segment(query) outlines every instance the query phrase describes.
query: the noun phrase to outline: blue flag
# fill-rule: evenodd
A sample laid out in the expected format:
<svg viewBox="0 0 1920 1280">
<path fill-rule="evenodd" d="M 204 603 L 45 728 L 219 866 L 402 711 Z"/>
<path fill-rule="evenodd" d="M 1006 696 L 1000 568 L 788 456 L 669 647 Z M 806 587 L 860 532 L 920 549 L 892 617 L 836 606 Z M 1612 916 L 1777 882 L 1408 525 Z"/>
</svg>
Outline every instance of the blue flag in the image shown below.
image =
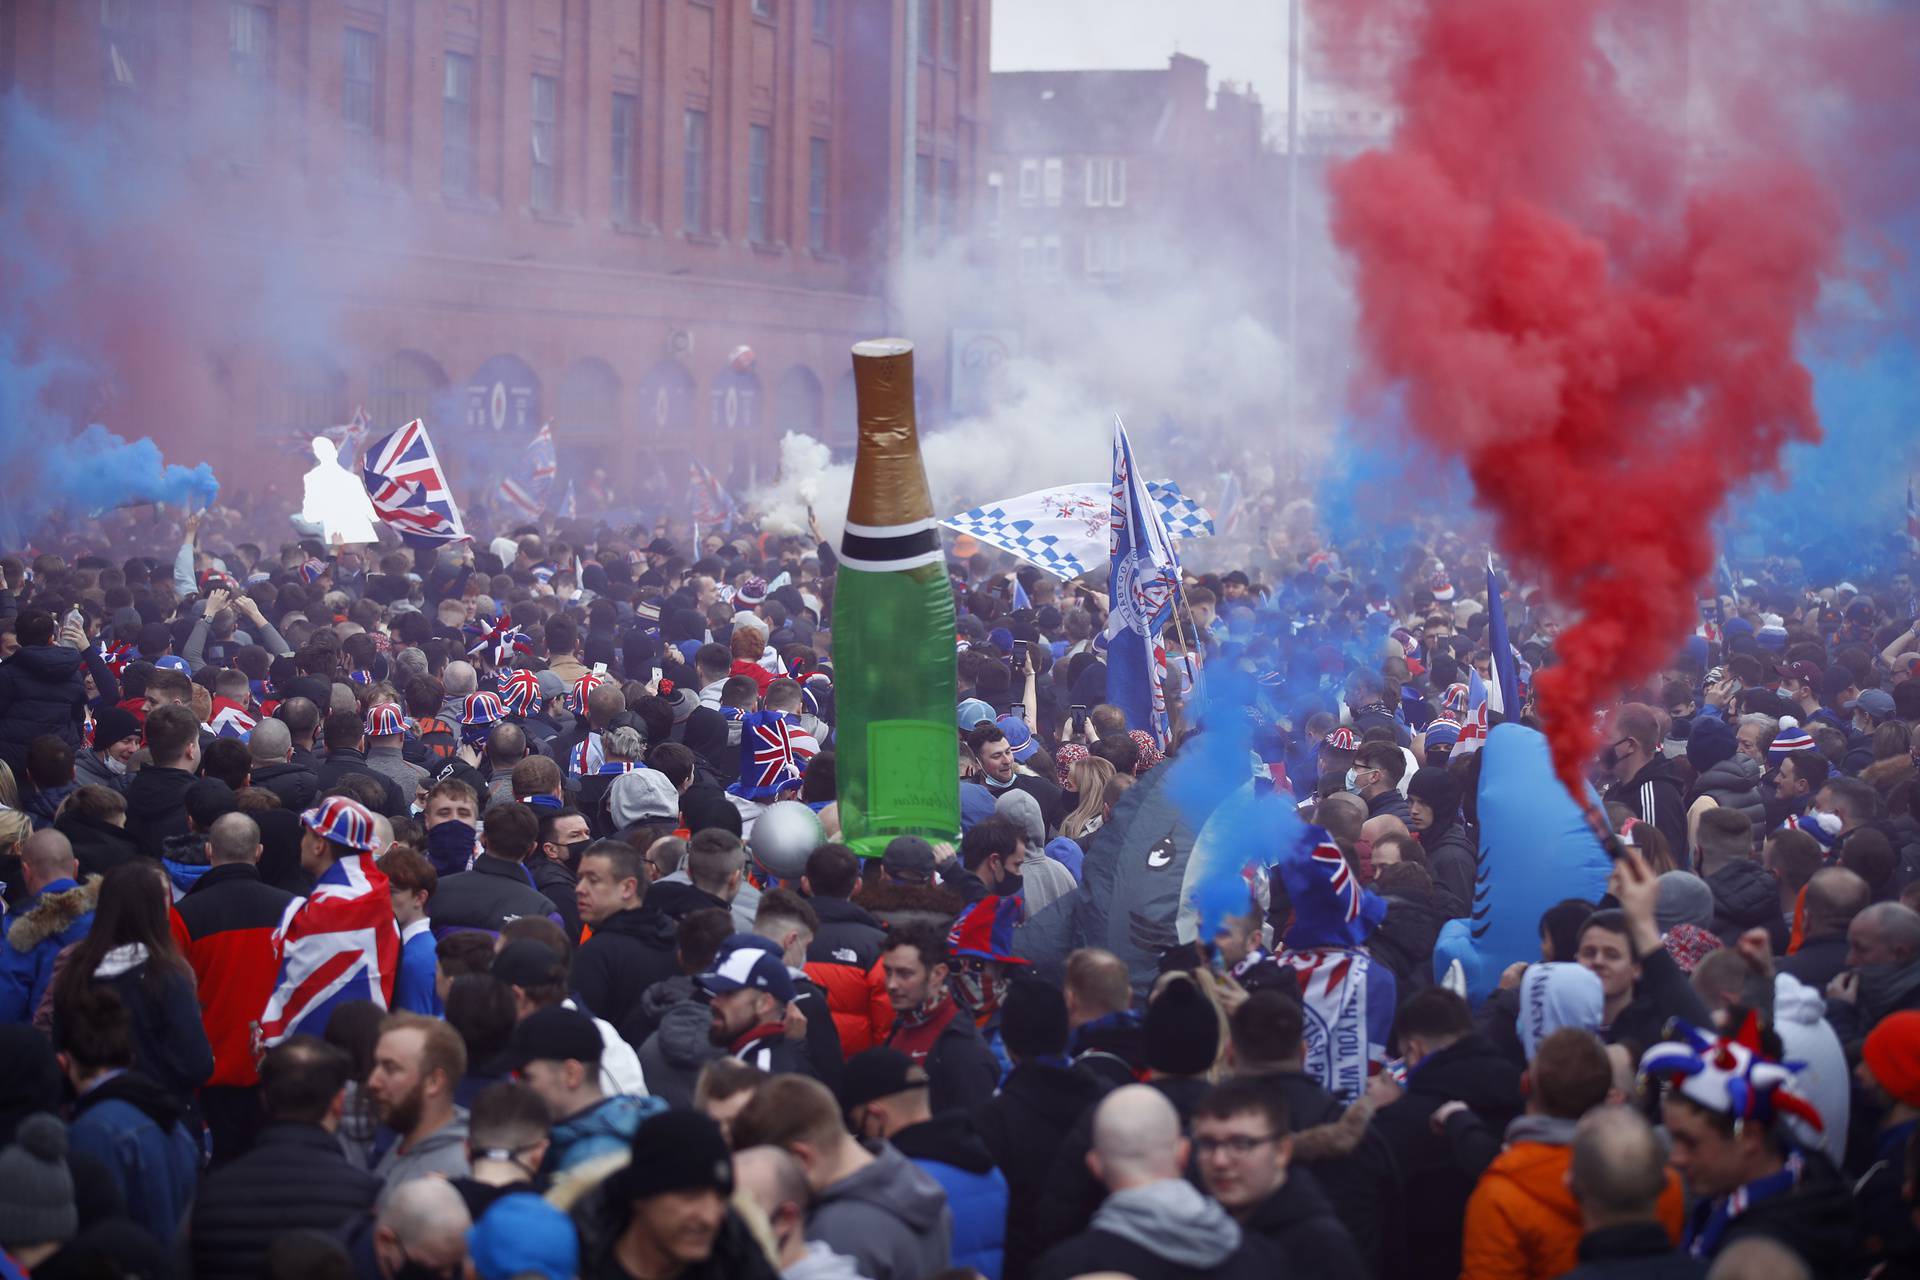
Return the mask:
<svg viewBox="0 0 1920 1280">
<path fill-rule="evenodd" d="M 1488 637 L 1497 703 L 1493 708 L 1509 720 L 1518 720 L 1522 704 L 1519 692 L 1518 674 L 1510 641 L 1500 588 L 1489 555 L 1488 568 Z"/>
<path fill-rule="evenodd" d="M 1125 427 L 1116 417 L 1110 507 L 1110 613 L 1106 633 L 1108 701 L 1125 712 L 1129 728 L 1145 728 L 1164 746 L 1169 734 L 1157 638 L 1171 614 L 1178 581 L 1178 562 L 1160 519 L 1159 506 L 1151 500 L 1135 466 Z"/>
</svg>

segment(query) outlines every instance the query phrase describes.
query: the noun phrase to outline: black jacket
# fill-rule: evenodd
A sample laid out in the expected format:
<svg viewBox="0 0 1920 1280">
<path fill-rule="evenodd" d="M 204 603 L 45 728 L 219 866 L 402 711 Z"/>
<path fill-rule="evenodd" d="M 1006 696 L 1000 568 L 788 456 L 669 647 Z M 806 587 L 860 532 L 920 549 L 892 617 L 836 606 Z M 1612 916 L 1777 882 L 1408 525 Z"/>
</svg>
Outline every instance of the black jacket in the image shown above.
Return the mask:
<svg viewBox="0 0 1920 1280">
<path fill-rule="evenodd" d="M 575 993 L 592 1013 L 618 1027 L 624 1025 L 642 994 L 654 983 L 677 975 L 676 920 L 656 908 L 651 899 L 660 886 L 654 887 L 645 905 L 615 914 L 594 928 L 593 934 L 575 956 L 571 976 Z"/>
<path fill-rule="evenodd" d="M 581 932 L 576 894 L 577 876 L 564 864 L 559 862 L 538 852 L 529 862 L 534 886 L 550 901 L 570 942 L 577 942 Z"/>
<path fill-rule="evenodd" d="M 1662 945 L 1641 957 L 1642 970 L 1634 998 L 1611 1024 L 1599 1033 L 1607 1043 L 1630 1043 L 1644 1049 L 1662 1040 L 1669 1019 L 1679 1017 L 1698 1026 L 1711 1025 L 1709 1014 L 1685 975 Z M 1495 1132 L 1505 1132 L 1503 1126 L 1493 1127 Z"/>
<path fill-rule="evenodd" d="M 1639 820 L 1649 822 L 1667 837 L 1670 848 L 1679 852 L 1688 848 L 1685 809 L 1682 793 L 1673 776 L 1671 762 L 1662 757 L 1655 757 L 1628 782 L 1615 784 L 1605 795 L 1606 802 L 1623 804 Z"/>
<path fill-rule="evenodd" d="M 1455 815 L 1441 828 L 1432 827 L 1418 834 L 1436 889 L 1444 888 L 1456 901 L 1471 907 L 1478 873 L 1477 853 L 1472 834 L 1461 817 Z"/>
<path fill-rule="evenodd" d="M 974 1109 L 972 1116 L 975 1132 L 1007 1179 L 1009 1192 L 1003 1280 L 1022 1280 L 1041 1251 L 1038 1228 L 1041 1202 L 1049 1190 L 1047 1176 L 1069 1132 L 1081 1116 L 1103 1096 L 1107 1088 L 1091 1074 L 1076 1067 L 1036 1062 L 1017 1063 L 997 1094 Z"/>
<path fill-rule="evenodd" d="M 800 972 L 789 970 L 796 992 L 795 1005 L 806 1019 L 803 1047 L 808 1071 L 831 1089 L 838 1092 L 844 1063 L 844 1055 L 826 992 L 815 982 Z"/>
<path fill-rule="evenodd" d="M 647 887 L 644 903 L 648 909 L 665 916 L 675 923 L 695 911 L 707 908 L 731 909 L 726 901 L 689 883 L 667 881 Z"/>
<path fill-rule="evenodd" d="M 1342 1224 L 1368 1275 L 1397 1274 L 1401 1253 L 1403 1203 L 1399 1170 L 1385 1138 L 1375 1129 L 1340 1123 L 1347 1108 L 1315 1079 L 1298 1070 L 1280 1070 L 1252 1076 L 1271 1089 L 1284 1104 L 1295 1139 L 1293 1168 L 1310 1170 L 1334 1217 Z"/>
<path fill-rule="evenodd" d="M 1401 1000 L 1433 984 L 1433 957 L 1435 944 L 1447 917 L 1431 900 L 1425 901 L 1389 895 L 1387 916 L 1367 942 L 1372 955 L 1391 970 L 1395 978 L 1397 997 Z"/>
<path fill-rule="evenodd" d="M 1745 1236 L 1769 1237 L 1790 1249 L 1806 1262 L 1815 1280 L 1856 1280 L 1868 1270 L 1861 1249 L 1863 1227 L 1857 1206 L 1848 1186 L 1825 1157 L 1817 1152 L 1802 1152 L 1806 1167 L 1800 1185 L 1789 1193 L 1754 1204 L 1732 1222 L 1718 1244 L 1721 1250 Z M 1714 1202 L 1703 1202 L 1694 1209 L 1696 1223 L 1704 1221 L 1714 1208 Z"/>
<path fill-rule="evenodd" d="M 483 930 L 497 934 L 506 921 L 524 917 L 559 918 L 547 896 L 535 888 L 527 867 L 489 854 L 481 854 L 470 869 L 441 879 L 427 906 L 436 938 L 456 930 Z"/>
<path fill-rule="evenodd" d="M 263 1128 L 250 1151 L 205 1177 L 190 1216 L 189 1235 L 193 1274 L 201 1280 L 248 1280 L 262 1273 L 266 1254 L 273 1240 L 288 1231 L 307 1229 L 331 1233 L 373 1205 L 382 1184 L 379 1179 L 347 1162 L 336 1138 L 317 1125 L 301 1123 L 270 1123 Z"/>
<path fill-rule="evenodd" d="M 1848 941 L 1843 933 L 1804 940 L 1799 950 L 1791 955 L 1779 956 L 1775 961 L 1776 972 L 1789 974 L 1822 994 L 1832 979 L 1847 968 Z"/>
<path fill-rule="evenodd" d="M 1286 1274 L 1290 1280 L 1369 1280 L 1372 1273 L 1363 1261 L 1352 1238 L 1316 1182 L 1312 1172 L 1296 1165 L 1290 1169 L 1285 1183 L 1241 1222 L 1244 1231 L 1264 1237 L 1288 1263 Z"/>
<path fill-rule="evenodd" d="M 1220 1265 L 1204 1271 L 1169 1260 L 1124 1237 L 1104 1231 L 1087 1230 L 1055 1246 L 1037 1261 L 1031 1274 L 1038 1280 L 1064 1280 L 1094 1273 L 1123 1275 L 1138 1280 L 1272 1280 L 1278 1276 L 1292 1276 L 1298 1260 L 1275 1257 L 1270 1245 L 1258 1233 L 1245 1233 L 1237 1250 Z"/>
<path fill-rule="evenodd" d="M 1047 1174 L 1048 1193 L 1041 1203 L 1038 1227 L 1039 1243 L 1044 1250 L 1086 1229 L 1105 1196 L 1105 1189 L 1093 1176 L 1085 1159 L 1092 1146 L 1093 1107 L 1082 1112 L 1063 1141 Z M 1192 1111 L 1211 1086 L 1203 1077 L 1165 1077 L 1148 1082 L 1173 1104 L 1179 1116 L 1183 1134 L 1189 1128 Z M 1189 1180 L 1199 1185 L 1195 1170 L 1191 1165 L 1187 1172 Z"/>
<path fill-rule="evenodd" d="M 1711 929 L 1728 948 L 1734 946 L 1741 934 L 1752 928 L 1767 928 L 1774 954 L 1784 953 L 1788 942 L 1788 932 L 1780 906 L 1778 882 L 1759 861 L 1744 858 L 1724 866 L 1704 878 L 1713 895 L 1714 913 Z"/>
<path fill-rule="evenodd" d="M 151 986 L 147 980 L 149 960 L 112 977 L 94 977 L 94 986 L 112 989 L 127 1008 L 130 1018 L 136 1071 L 184 1106 L 213 1072 L 213 1052 L 204 1028 L 195 983 L 189 971 L 169 971 Z M 64 1014 L 57 1001 L 53 1004 L 55 1044 L 62 1042 Z"/>
<path fill-rule="evenodd" d="M 296 763 L 283 762 L 269 765 L 255 765 L 249 776 L 250 784 L 270 791 L 279 798 L 283 807 L 297 813 L 312 807 L 318 792 L 318 778 L 314 771 Z"/>
<path fill-rule="evenodd" d="M 1429 1056 L 1409 1072 L 1405 1095 L 1376 1113 L 1373 1123 L 1392 1152 L 1404 1181 L 1406 1264 L 1402 1273 L 1417 1280 L 1452 1280 L 1460 1271 L 1464 1217 L 1473 1182 L 1460 1173 L 1448 1139 L 1434 1133 L 1428 1120 L 1439 1106 L 1451 1100 L 1465 1101 L 1488 1128 L 1499 1134 L 1523 1109 L 1518 1072 L 1491 1042 L 1476 1032 Z"/>
<path fill-rule="evenodd" d="M 330 749 L 326 759 L 320 764 L 316 773 L 317 785 L 321 792 L 333 787 L 349 775 L 370 778 L 384 789 L 385 799 L 377 811 L 387 817 L 404 816 L 408 811 L 410 798 L 402 795 L 400 787 L 392 778 L 371 768 L 366 762 L 364 753 L 359 750 L 341 747 Z"/>
<path fill-rule="evenodd" d="M 879 958 L 886 932 L 877 919 L 855 902 L 815 895 L 810 901 L 818 918 L 819 925 L 807 954 L 808 963 L 834 963 L 854 966 L 865 973 Z"/>
<path fill-rule="evenodd" d="M 0 662 L 0 755 L 18 776 L 24 777 L 28 747 L 36 737 L 54 735 L 77 751 L 85 748 L 81 734 L 86 702 L 80 651 L 56 644 L 21 647 L 12 657 Z"/>
<path fill-rule="evenodd" d="M 697 1076 L 706 1063 L 724 1054 L 724 1050 L 710 1041 L 711 1011 L 709 1004 L 693 988 L 692 980 L 683 975 L 655 984 L 634 1004 L 635 1014 L 619 1027 L 622 1037 L 636 1048 L 649 1092 L 677 1109 L 691 1109 Z M 643 1039 L 636 1039 L 631 1029 L 644 1008 L 655 1028 Z"/>
<path fill-rule="evenodd" d="M 103 876 L 113 868 L 140 855 L 138 843 L 126 829 L 91 818 L 70 812 L 55 822 L 55 829 L 67 836 L 80 867 L 80 879 L 98 875 Z"/>
<path fill-rule="evenodd" d="M 1565 1280 L 1704 1280 L 1706 1266 L 1672 1245 L 1664 1227 L 1654 1222 L 1642 1224 L 1605 1228 L 1584 1234 L 1579 1245 L 1580 1265 L 1566 1275 Z"/>
<path fill-rule="evenodd" d="M 127 794 L 127 829 L 134 837 L 141 853 L 157 859 L 161 858 L 166 840 L 170 837 L 187 833 L 188 829 L 184 798 L 186 790 L 198 779 L 183 769 L 150 765 L 139 771 L 129 786 Z"/>
<path fill-rule="evenodd" d="M 1399 818 L 1403 824 L 1409 824 L 1411 820 L 1411 811 L 1406 799 L 1395 786 L 1388 786 L 1385 790 L 1366 800 L 1369 818 L 1385 815 Z"/>
</svg>

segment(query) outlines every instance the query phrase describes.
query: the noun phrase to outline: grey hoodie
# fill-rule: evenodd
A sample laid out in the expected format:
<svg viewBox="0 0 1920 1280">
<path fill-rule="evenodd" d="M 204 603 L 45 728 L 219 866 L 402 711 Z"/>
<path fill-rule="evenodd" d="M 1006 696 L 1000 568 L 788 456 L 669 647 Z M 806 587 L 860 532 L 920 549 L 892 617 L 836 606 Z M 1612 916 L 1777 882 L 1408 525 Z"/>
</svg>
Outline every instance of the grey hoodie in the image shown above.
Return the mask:
<svg viewBox="0 0 1920 1280">
<path fill-rule="evenodd" d="M 854 1260 L 838 1253 L 819 1241 L 811 1241 L 805 1256 L 781 1272 L 782 1280 L 863 1280 Z"/>
<path fill-rule="evenodd" d="M 1241 1229 L 1223 1208 L 1182 1178 L 1170 1178 L 1110 1194 L 1092 1218 L 1091 1229 L 1118 1236 L 1173 1264 L 1198 1270 L 1210 1270 L 1223 1264 L 1241 1247 Z"/>
<path fill-rule="evenodd" d="M 669 1006 L 657 1027 L 647 1038 L 638 1050 L 638 1060 L 652 1094 L 665 1100 L 672 1107 L 685 1109 L 692 1108 L 694 1086 L 701 1068 L 708 1062 L 723 1055 L 724 1050 L 710 1043 L 711 1008 L 703 1002 L 690 998 Z"/>
<path fill-rule="evenodd" d="M 876 1159 L 869 1166 L 823 1189 L 808 1220 L 808 1237 L 852 1259 L 860 1274 L 875 1280 L 909 1280 L 932 1275 L 948 1268 L 953 1221 L 942 1187 L 892 1146 L 883 1142 L 875 1151 Z"/>
<path fill-rule="evenodd" d="M 465 1109 L 456 1108 L 454 1119 L 423 1139 L 403 1155 L 397 1141 L 371 1171 L 385 1181 L 379 1204 L 383 1205 L 401 1184 L 424 1176 L 438 1174 L 451 1178 L 469 1176 L 470 1168 L 466 1147 L 468 1132 L 468 1114 Z"/>
</svg>

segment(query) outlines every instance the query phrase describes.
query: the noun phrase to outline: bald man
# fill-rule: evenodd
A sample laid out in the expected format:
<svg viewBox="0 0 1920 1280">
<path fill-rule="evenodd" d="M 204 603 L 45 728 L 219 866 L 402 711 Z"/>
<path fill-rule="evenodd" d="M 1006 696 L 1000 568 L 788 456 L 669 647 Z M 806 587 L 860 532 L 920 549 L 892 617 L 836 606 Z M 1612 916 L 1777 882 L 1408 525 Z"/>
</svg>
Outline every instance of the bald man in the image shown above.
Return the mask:
<svg viewBox="0 0 1920 1280">
<path fill-rule="evenodd" d="M 1659 1201 L 1667 1185 L 1666 1151 L 1656 1132 L 1642 1116 L 1627 1106 L 1602 1106 L 1586 1113 L 1575 1129 L 1568 1175 L 1569 1186 L 1579 1206 L 1583 1233 L 1578 1251 L 1582 1265 L 1568 1274 L 1581 1280 L 1601 1280 L 1635 1272 L 1651 1280 L 1687 1280 L 1702 1275 L 1703 1266 L 1676 1249 L 1658 1215 Z"/>
<path fill-rule="evenodd" d="M 0 1022 L 23 1023 L 29 1021 L 52 977 L 54 962 L 61 950 L 84 937 L 91 927 L 98 880 L 78 884 L 79 864 L 67 836 L 57 830 L 47 829 L 31 834 L 21 847 L 22 879 L 28 895 L 10 916 L 0 950 Z"/>
<path fill-rule="evenodd" d="M 388 1196 L 375 1219 L 368 1219 L 349 1233 L 346 1243 L 357 1276 L 377 1275 L 387 1280 L 406 1274 L 460 1275 L 467 1256 L 466 1233 L 473 1224 L 464 1200 L 450 1182 L 436 1178 L 418 1178 L 401 1185 Z"/>
<path fill-rule="evenodd" d="M 1035 1280 L 1062 1280 L 1095 1272 L 1117 1272 L 1145 1280 L 1180 1277 L 1251 1278 L 1283 1273 L 1287 1265 L 1262 1238 L 1244 1235 L 1235 1220 L 1182 1176 L 1191 1150 L 1173 1105 L 1157 1088 L 1130 1084 L 1112 1092 L 1096 1108 L 1088 1167 L 1109 1191 L 1089 1229 L 1055 1246 L 1040 1258 L 1031 1273 Z"/>
<path fill-rule="evenodd" d="M 806 1215 L 813 1196 L 803 1167 L 795 1157 L 780 1147 L 762 1144 L 739 1152 L 732 1158 L 737 1192 L 751 1198 L 764 1213 L 775 1245 L 774 1265 L 784 1274 L 816 1276 L 857 1276 L 856 1260 L 833 1251 L 825 1242 L 806 1239 Z"/>
<path fill-rule="evenodd" d="M 1871 889 L 1863 878 L 1848 868 L 1833 866 L 1817 870 L 1806 883 L 1803 900 L 1804 912 L 1803 940 L 1798 951 L 1776 960 L 1776 971 L 1790 974 L 1820 992 L 1847 966 L 1849 925 L 1871 902 Z"/>
</svg>

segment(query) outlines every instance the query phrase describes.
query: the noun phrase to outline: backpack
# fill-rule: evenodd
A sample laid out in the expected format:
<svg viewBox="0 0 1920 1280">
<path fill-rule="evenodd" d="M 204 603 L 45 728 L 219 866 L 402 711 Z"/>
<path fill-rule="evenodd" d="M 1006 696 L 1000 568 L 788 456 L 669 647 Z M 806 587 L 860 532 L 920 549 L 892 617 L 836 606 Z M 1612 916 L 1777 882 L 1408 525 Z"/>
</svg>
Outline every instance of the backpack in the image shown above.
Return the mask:
<svg viewBox="0 0 1920 1280">
<path fill-rule="evenodd" d="M 461 742 L 459 734 L 453 726 L 439 716 L 427 716 L 417 720 L 414 736 L 406 742 L 402 757 L 412 762 L 431 769 L 457 752 Z"/>
</svg>

